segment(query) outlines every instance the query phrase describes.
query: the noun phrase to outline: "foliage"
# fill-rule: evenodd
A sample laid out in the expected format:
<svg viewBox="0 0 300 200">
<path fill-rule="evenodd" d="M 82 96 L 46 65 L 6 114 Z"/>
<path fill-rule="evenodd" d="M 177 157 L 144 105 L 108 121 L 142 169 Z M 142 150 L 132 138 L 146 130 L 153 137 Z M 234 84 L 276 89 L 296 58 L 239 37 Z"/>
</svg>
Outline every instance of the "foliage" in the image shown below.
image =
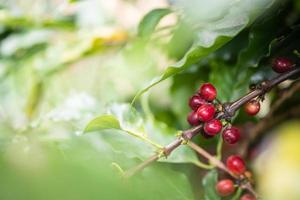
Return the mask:
<svg viewBox="0 0 300 200">
<path fill-rule="evenodd" d="M 252 0 L 231 1 L 213 0 L 169 1 L 168 6 L 152 9 L 131 28 L 123 24 L 124 29 L 117 28 L 121 19 L 112 15 L 106 15 L 102 1 L 67 1 L 57 9 L 57 3 L 39 0 L 39 6 L 34 6 L 31 11 L 28 1 L 25 5 L 17 1 L 0 1 L 0 150 L 1 182 L 0 199 L 194 199 L 217 200 L 221 199 L 216 193 L 214 186 L 218 178 L 217 171 L 200 159 L 195 152 L 186 146 L 179 148 L 167 158 L 162 155 L 159 161 L 131 180 L 121 178 L 124 171 L 146 159 L 155 152 L 161 152 L 162 148 L 171 142 L 187 127 L 186 118 L 188 111 L 187 98 L 196 91 L 200 83 L 212 82 L 218 90 L 218 99 L 223 102 L 234 100 L 247 92 L 249 85 L 275 75 L 268 66 L 272 57 L 284 55 L 295 61 L 299 58 L 299 29 L 300 9 L 296 6 L 298 1 Z M 205 140 L 200 136 L 193 141 L 213 151 L 220 151 L 214 149 L 219 139 Z M 238 123 L 243 124 L 250 119 L 241 113 L 235 118 Z M 205 175 L 196 180 L 194 173 L 200 174 L 202 168 L 209 169 Z M 271 104 L 279 94 L 272 94 L 267 97 Z M 238 190 L 236 194 L 226 199 L 238 199 L 242 191 Z M 299 103 L 298 96 L 291 100 L 293 105 Z M 136 5 L 131 1 L 122 1 L 124 5 Z M 280 112 L 291 106 L 284 105 Z M 164 22 L 169 17 L 173 23 Z"/>
</svg>

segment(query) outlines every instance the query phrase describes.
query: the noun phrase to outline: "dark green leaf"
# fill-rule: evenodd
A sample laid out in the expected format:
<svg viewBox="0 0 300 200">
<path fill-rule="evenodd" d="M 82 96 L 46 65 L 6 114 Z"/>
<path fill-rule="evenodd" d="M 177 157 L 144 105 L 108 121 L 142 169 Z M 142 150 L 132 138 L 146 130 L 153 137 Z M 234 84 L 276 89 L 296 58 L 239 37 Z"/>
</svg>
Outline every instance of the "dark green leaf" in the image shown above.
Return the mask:
<svg viewBox="0 0 300 200">
<path fill-rule="evenodd" d="M 246 92 L 248 88 L 249 82 L 252 72 L 246 67 L 242 67 L 226 65 L 224 62 L 219 62 L 215 61 L 217 62 L 211 62 L 211 65 L 212 71 L 211 71 L 209 80 L 214 84 L 218 91 L 218 99 L 224 102 L 230 101 L 234 100 L 238 98 Z"/>
</svg>

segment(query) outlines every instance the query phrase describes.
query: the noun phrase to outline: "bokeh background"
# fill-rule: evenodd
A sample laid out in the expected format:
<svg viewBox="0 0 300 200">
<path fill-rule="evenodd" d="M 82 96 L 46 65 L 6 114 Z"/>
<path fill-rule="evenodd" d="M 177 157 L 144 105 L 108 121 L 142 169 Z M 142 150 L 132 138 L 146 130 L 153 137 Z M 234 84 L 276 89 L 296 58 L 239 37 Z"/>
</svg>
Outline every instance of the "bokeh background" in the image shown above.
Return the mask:
<svg viewBox="0 0 300 200">
<path fill-rule="evenodd" d="M 295 28 L 300 21 L 300 1 L 244 0 L 237 1 L 211 0 L 169 0 L 77 0 L 0 0 L 0 199 L 6 200 L 117 199 L 203 199 L 204 188 L 201 181 L 207 171 L 199 168 L 199 159 L 195 153 L 184 147 L 168 159 L 153 165 L 130 181 L 120 178 L 122 171 L 136 165 L 154 152 L 152 147 L 120 130 L 107 130 L 85 134 L 83 130 L 91 119 L 109 112 L 125 118 L 124 126 L 131 130 L 147 133 L 161 145 L 166 145 L 175 138 L 178 131 L 189 127 L 186 121 L 188 97 L 205 81 L 213 82 L 218 89 L 221 101 L 230 101 L 246 93 L 250 84 L 276 75 L 268 68 L 269 58 L 276 55 L 290 55 L 297 63 L 297 54 L 290 53 L 299 49 L 299 28 Z M 287 89 L 295 85 L 289 80 L 267 96 L 259 116 L 253 119 L 240 112 L 235 121 L 245 132 L 244 142 L 251 137 L 252 131 L 261 118 L 267 117 L 266 128 L 258 131 L 260 136 L 254 139 L 247 151 L 252 152 L 248 163 L 253 172 L 257 188 L 265 200 L 300 200 L 300 110 L 300 94 L 298 89 L 278 108 L 273 116 L 267 116 L 272 104 Z M 160 76 L 170 66 L 182 59 L 195 45 L 201 48 L 197 62 L 188 63 L 180 73 L 159 83 L 135 102 L 136 113 L 124 117 L 134 96 L 154 78 Z M 144 38 L 139 32 L 139 24 L 143 17 L 154 8 L 171 8 L 176 10 L 160 20 L 151 37 Z M 206 140 L 198 136 L 195 141 L 213 152 L 218 139 Z M 227 36 L 220 46 L 216 45 L 219 36 Z M 237 149 L 224 145 L 224 154 Z M 277 41 L 283 34 L 287 40 Z M 282 119 L 273 118 L 285 114 Z"/>
</svg>

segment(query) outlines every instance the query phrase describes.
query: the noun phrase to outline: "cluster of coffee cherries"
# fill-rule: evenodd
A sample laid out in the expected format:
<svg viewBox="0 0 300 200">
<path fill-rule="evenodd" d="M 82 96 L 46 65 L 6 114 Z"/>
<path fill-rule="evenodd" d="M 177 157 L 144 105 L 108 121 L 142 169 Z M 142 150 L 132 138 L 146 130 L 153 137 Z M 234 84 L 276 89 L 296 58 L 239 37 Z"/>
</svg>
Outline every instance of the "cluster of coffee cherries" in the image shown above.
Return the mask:
<svg viewBox="0 0 300 200">
<path fill-rule="evenodd" d="M 229 171 L 233 174 L 239 177 L 244 178 L 250 178 L 249 176 L 250 172 L 246 171 L 246 166 L 244 161 L 240 156 L 236 155 L 232 155 L 227 158 L 226 162 L 226 166 Z M 235 192 L 235 188 L 239 186 L 238 184 L 235 185 L 233 181 L 230 179 L 224 179 L 222 180 L 221 180 L 216 184 L 215 188 L 218 194 L 222 197 L 226 197 L 231 195 Z M 246 193 L 245 194 L 241 196 L 240 200 L 256 200 L 255 196 L 251 195 L 253 194 Z"/>
<path fill-rule="evenodd" d="M 220 120 L 215 118 L 217 110 L 216 108 L 219 104 L 216 102 L 217 92 L 216 88 L 210 83 L 203 83 L 197 93 L 192 96 L 189 100 L 189 105 L 192 110 L 188 115 L 187 120 L 191 126 L 195 126 L 201 124 L 199 123 L 204 123 L 202 134 L 204 137 L 209 138 L 213 137 L 222 131 L 223 125 Z M 229 144 L 235 144 L 240 138 L 240 133 L 239 129 L 233 126 L 229 125 L 223 130 L 222 134 L 223 140 Z"/>
</svg>

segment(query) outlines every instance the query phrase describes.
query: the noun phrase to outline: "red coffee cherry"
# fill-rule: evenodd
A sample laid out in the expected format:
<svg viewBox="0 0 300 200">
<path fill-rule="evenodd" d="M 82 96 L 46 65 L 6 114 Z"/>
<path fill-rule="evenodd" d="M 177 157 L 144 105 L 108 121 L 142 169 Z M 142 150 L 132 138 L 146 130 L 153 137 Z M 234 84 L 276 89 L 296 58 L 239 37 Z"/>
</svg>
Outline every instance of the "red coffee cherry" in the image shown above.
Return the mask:
<svg viewBox="0 0 300 200">
<path fill-rule="evenodd" d="M 245 163 L 243 159 L 240 156 L 236 155 L 232 155 L 228 157 L 226 163 L 228 170 L 237 175 L 240 175 L 244 173 L 246 169 Z"/>
<path fill-rule="evenodd" d="M 249 194 L 245 194 L 239 199 L 242 200 L 256 200 L 256 197 L 252 196 L 254 195 Z"/>
<path fill-rule="evenodd" d="M 294 68 L 295 64 L 290 60 L 288 58 L 278 57 L 280 58 L 275 58 L 272 63 L 272 68 L 275 72 L 279 73 L 283 73 L 289 71 Z"/>
<path fill-rule="evenodd" d="M 196 110 L 202 105 L 207 103 L 201 96 L 196 94 L 197 95 L 193 95 L 189 100 L 189 105 L 192 110 Z"/>
<path fill-rule="evenodd" d="M 193 111 L 189 113 L 187 119 L 188 123 L 192 126 L 195 126 L 200 124 L 200 122 L 197 115 L 197 112 Z"/>
<path fill-rule="evenodd" d="M 257 114 L 260 110 L 260 102 L 257 100 L 253 99 L 251 100 L 245 104 L 245 105 L 244 109 L 247 114 L 253 116 Z"/>
<path fill-rule="evenodd" d="M 199 94 L 200 94 L 202 98 L 208 101 L 212 101 L 216 98 L 217 94 L 216 88 L 210 83 L 206 83 L 202 85 L 199 90 Z"/>
<path fill-rule="evenodd" d="M 197 111 L 197 115 L 199 120 L 203 122 L 207 122 L 211 120 L 211 118 L 212 120 L 215 114 L 215 109 L 213 105 L 209 104 L 205 104 L 201 106 L 200 106 Z"/>
<path fill-rule="evenodd" d="M 208 135 L 204 130 L 199 133 L 205 138 L 208 139 L 215 137 L 211 135 Z"/>
<path fill-rule="evenodd" d="M 235 144 L 240 138 L 240 130 L 237 128 L 232 126 L 232 127 L 225 128 L 222 133 L 223 140 L 229 144 Z"/>
<path fill-rule="evenodd" d="M 220 196 L 225 197 L 231 195 L 235 190 L 233 181 L 229 179 L 225 179 L 220 181 L 216 184 L 215 188 L 217 192 Z"/>
<path fill-rule="evenodd" d="M 222 125 L 221 121 L 216 119 L 213 119 L 209 121 L 204 124 L 204 130 L 206 134 L 213 136 L 219 133 L 222 129 Z"/>
</svg>

